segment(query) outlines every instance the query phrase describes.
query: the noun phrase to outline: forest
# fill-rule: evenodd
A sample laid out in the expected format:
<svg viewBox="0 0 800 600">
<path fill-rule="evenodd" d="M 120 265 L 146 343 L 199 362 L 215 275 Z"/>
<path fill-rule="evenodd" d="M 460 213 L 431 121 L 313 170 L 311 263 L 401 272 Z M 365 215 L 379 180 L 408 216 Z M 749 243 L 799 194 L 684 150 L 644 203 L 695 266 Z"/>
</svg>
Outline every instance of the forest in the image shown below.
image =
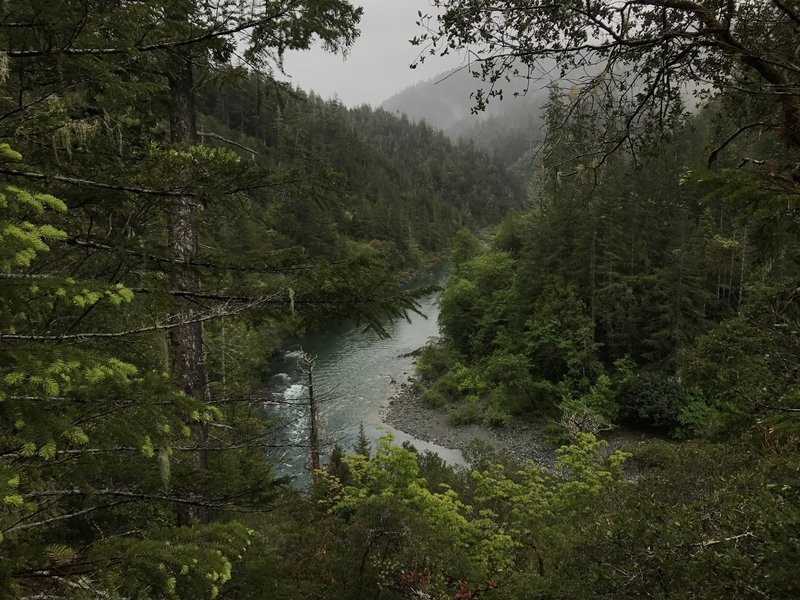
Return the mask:
<svg viewBox="0 0 800 600">
<path fill-rule="evenodd" d="M 341 54 L 356 44 L 363 9 L 346 0 L 63 0 L 6 0 L 0 11 L 0 597 L 20 599 L 533 599 L 794 599 L 800 595 L 800 70 L 800 5 L 782 0 L 650 0 L 608 1 L 432 0 L 408 49 L 419 65 L 468 48 L 470 87 L 452 83 L 477 114 L 489 107 L 490 117 L 450 132 L 403 115 L 400 96 L 389 108 L 347 107 L 283 82 L 284 55 L 319 44 Z M 521 425 L 541 431 L 554 456 L 554 466 L 517 461 L 511 453 L 478 444 L 465 452 L 466 466 L 386 437 L 334 450 L 305 486 L 279 474 L 269 452 L 277 447 L 263 386 L 271 358 L 288 340 L 346 317 L 382 337 L 388 322 L 414 314 L 426 289 L 409 290 L 398 282 L 441 259 L 452 272 L 439 297 L 440 337 L 419 350 L 413 394 L 457 424 L 499 431 Z M 529 91 L 531 100 L 499 114 L 491 106 Z M 608 444 L 621 431 L 627 443 Z M 423 103 L 425 85 L 411 95 Z"/>
</svg>

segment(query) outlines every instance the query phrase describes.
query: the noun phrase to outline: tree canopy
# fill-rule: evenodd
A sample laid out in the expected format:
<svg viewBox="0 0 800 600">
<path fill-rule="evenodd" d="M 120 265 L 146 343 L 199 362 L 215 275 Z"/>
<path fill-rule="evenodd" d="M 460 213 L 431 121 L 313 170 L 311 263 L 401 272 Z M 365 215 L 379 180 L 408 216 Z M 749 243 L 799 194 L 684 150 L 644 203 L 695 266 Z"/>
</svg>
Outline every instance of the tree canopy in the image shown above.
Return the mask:
<svg viewBox="0 0 800 600">
<path fill-rule="evenodd" d="M 481 109 L 492 97 L 523 92 L 536 82 L 560 79 L 576 86 L 573 103 L 586 100 L 605 123 L 602 134 L 587 151 L 601 161 L 610 153 L 625 147 L 641 149 L 651 138 L 680 121 L 692 107 L 692 98 L 703 101 L 733 88 L 760 107 L 758 121 L 738 123 L 736 129 L 778 130 L 788 147 L 800 148 L 800 72 L 796 60 L 800 14 L 796 4 L 782 0 L 644 0 L 583 2 L 578 0 L 551 2 L 547 0 L 511 1 L 433 0 L 438 16 L 420 15 L 423 32 L 412 41 L 420 48 L 419 63 L 432 55 L 466 51 L 470 68 L 486 85 L 475 93 L 476 108 Z"/>
</svg>

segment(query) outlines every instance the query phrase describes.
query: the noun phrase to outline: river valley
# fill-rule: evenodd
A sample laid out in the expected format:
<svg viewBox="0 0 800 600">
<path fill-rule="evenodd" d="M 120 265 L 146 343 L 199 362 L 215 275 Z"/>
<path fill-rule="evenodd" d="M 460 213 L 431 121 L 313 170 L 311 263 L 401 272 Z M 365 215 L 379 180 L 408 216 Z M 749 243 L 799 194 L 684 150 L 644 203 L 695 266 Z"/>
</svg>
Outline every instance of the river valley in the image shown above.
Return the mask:
<svg viewBox="0 0 800 600">
<path fill-rule="evenodd" d="M 467 465 L 463 452 L 477 444 L 507 453 L 517 461 L 531 460 L 545 468 L 555 468 L 556 448 L 548 444 L 545 423 L 514 419 L 507 427 L 494 427 L 484 424 L 452 425 L 447 411 L 425 405 L 411 387 L 414 371 L 414 352 L 438 336 L 439 293 L 435 292 L 419 300 L 420 314 L 410 313 L 408 320 L 398 319 L 384 323 L 390 338 L 383 339 L 354 320 L 330 324 L 326 329 L 308 334 L 298 344 L 287 349 L 276 363 L 269 381 L 269 392 L 274 404 L 270 411 L 276 423 L 273 438 L 278 446 L 271 453 L 280 474 L 293 477 L 298 485 L 308 481 L 309 449 L 309 420 L 307 379 L 301 368 L 300 360 L 304 352 L 315 358 L 314 385 L 318 406 L 322 462 L 326 463 L 334 444 L 346 451 L 351 451 L 358 438 L 361 425 L 373 450 L 382 436 L 391 434 L 398 445 L 409 441 L 417 450 L 434 452 L 450 465 Z M 638 433 L 622 429 L 616 429 L 603 436 L 608 443 L 602 452 L 607 453 L 638 441 Z M 409 287 L 444 285 L 448 276 L 447 268 L 440 266 L 409 281 Z"/>
</svg>

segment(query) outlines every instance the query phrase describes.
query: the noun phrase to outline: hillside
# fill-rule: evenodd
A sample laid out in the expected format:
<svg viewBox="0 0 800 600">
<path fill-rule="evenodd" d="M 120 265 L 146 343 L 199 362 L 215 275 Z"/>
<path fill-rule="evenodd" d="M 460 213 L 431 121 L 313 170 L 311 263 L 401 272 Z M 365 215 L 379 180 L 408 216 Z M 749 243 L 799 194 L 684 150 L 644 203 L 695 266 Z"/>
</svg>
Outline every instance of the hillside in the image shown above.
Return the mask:
<svg viewBox="0 0 800 600">
<path fill-rule="evenodd" d="M 337 175 L 318 197 L 276 198 L 272 210 L 275 228 L 284 244 L 299 244 L 314 255 L 338 255 L 337 244 L 346 238 L 361 241 L 382 240 L 408 264 L 420 258 L 419 254 L 440 251 L 447 246 L 454 232 L 462 226 L 477 227 L 500 221 L 509 209 L 520 205 L 521 193 L 500 163 L 468 142 L 454 142 L 426 123 L 416 123 L 382 110 L 364 106 L 354 109 L 296 90 L 270 86 L 252 77 L 239 88 L 209 88 L 199 103 L 205 127 L 226 139 L 231 137 L 243 146 L 258 150 L 255 159 L 277 172 L 291 170 L 303 172 L 323 166 Z M 222 141 L 211 139 L 210 144 L 226 146 Z"/>
<path fill-rule="evenodd" d="M 463 139 L 471 141 L 507 166 L 511 166 L 522 158 L 527 152 L 541 143 L 541 111 L 547 99 L 547 92 L 544 87 L 547 77 L 534 83 L 528 93 L 517 97 L 508 92 L 503 98 L 492 98 L 484 111 L 474 113 L 475 102 L 472 96 L 483 84 L 472 76 L 470 70 L 461 68 L 442 73 L 433 78 L 404 89 L 382 103 L 382 108 L 396 114 L 403 114 L 413 121 L 425 121 L 442 130 L 453 140 Z"/>
</svg>

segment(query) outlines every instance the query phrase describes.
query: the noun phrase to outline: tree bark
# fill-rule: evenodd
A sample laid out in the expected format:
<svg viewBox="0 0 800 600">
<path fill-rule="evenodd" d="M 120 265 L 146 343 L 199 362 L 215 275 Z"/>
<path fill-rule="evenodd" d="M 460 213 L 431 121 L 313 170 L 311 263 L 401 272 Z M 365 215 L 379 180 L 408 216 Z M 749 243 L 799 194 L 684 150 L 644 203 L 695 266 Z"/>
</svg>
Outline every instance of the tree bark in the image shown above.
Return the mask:
<svg viewBox="0 0 800 600">
<path fill-rule="evenodd" d="M 309 422 L 310 430 L 309 437 L 310 459 L 310 467 L 313 479 L 316 480 L 317 476 L 317 472 L 321 469 L 320 452 L 317 411 L 317 400 L 315 396 L 313 375 L 314 363 L 314 358 L 304 354 L 303 361 L 307 378 L 309 399 Z"/>
<path fill-rule="evenodd" d="M 203 334 L 203 324 L 195 319 L 195 312 L 192 304 L 186 297 L 176 297 L 176 319 L 186 324 L 169 330 L 169 348 L 171 372 L 185 393 L 201 401 L 207 401 L 207 376 L 204 357 Z M 198 204 L 195 197 L 187 195 L 178 197 L 173 203 L 168 214 L 168 248 L 176 264 L 172 271 L 172 285 L 178 288 L 196 292 L 200 291 L 199 275 L 190 267 L 198 252 L 198 229 L 197 220 Z M 177 145 L 197 145 L 193 71 L 190 57 L 180 57 L 169 79 L 170 94 L 172 103 L 170 119 L 171 141 Z M 193 455 L 193 464 L 197 469 L 208 470 L 208 453 L 204 450 L 208 437 L 208 424 L 202 421 L 194 427 L 199 450 Z M 192 507 L 189 518 L 207 523 L 209 517 L 207 507 Z"/>
</svg>

